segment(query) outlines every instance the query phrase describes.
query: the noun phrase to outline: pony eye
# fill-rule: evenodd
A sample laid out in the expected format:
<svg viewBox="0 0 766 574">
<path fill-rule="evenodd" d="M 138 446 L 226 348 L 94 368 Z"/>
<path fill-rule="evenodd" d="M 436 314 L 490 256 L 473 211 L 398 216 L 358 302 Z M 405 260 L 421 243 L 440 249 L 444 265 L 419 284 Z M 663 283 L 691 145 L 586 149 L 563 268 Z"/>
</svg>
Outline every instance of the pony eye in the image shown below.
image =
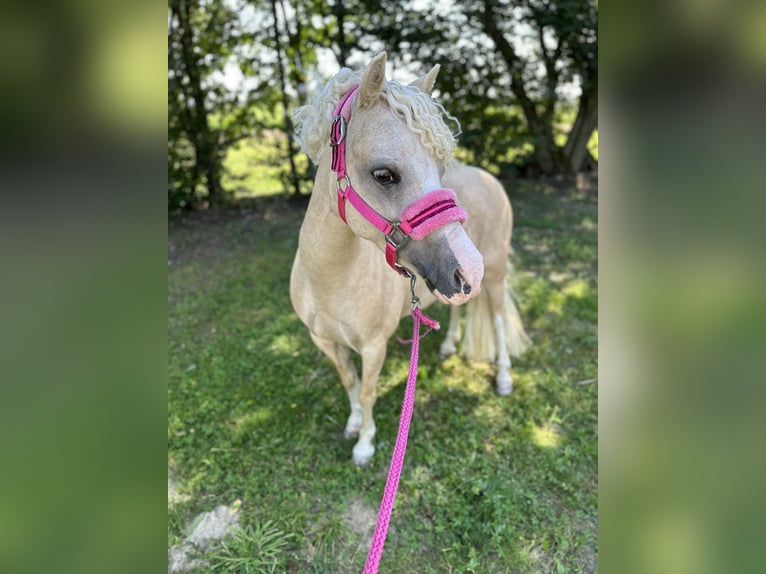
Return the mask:
<svg viewBox="0 0 766 574">
<path fill-rule="evenodd" d="M 395 176 L 390 170 L 386 169 L 377 169 L 372 172 L 373 176 L 377 182 L 383 185 L 390 185 L 397 182 L 397 178 Z"/>
</svg>

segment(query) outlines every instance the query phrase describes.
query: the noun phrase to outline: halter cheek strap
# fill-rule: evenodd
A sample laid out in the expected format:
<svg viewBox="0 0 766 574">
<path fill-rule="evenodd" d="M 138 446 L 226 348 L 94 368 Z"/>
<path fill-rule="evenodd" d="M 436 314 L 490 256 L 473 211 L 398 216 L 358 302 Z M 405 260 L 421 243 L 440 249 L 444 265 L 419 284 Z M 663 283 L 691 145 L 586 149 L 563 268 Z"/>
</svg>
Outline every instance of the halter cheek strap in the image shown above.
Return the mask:
<svg viewBox="0 0 766 574">
<path fill-rule="evenodd" d="M 453 222 L 463 223 L 467 217 L 465 211 L 457 205 L 455 192 L 447 188 L 442 188 L 429 192 L 406 207 L 401 211 L 399 221 L 393 222 L 378 213 L 358 195 L 352 186 L 347 172 L 345 154 L 346 130 L 351 114 L 351 106 L 360 86 L 354 85 L 343 96 L 335 109 L 330 138 L 332 153 L 331 167 L 337 177 L 337 196 L 339 217 L 346 223 L 346 201 L 350 202 L 359 213 L 386 236 L 386 262 L 401 275 L 411 276 L 409 271 L 397 263 L 398 250 L 403 247 L 410 238 L 420 240 L 436 230 Z"/>
</svg>

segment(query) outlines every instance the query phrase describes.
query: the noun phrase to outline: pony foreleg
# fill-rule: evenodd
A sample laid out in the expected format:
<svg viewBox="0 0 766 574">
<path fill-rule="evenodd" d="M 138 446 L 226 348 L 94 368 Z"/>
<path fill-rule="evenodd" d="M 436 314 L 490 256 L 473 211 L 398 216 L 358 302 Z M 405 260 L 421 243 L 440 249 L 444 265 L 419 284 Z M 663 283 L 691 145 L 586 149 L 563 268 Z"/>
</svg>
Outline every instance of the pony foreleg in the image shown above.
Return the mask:
<svg viewBox="0 0 766 574">
<path fill-rule="evenodd" d="M 375 343 L 368 344 L 362 351 L 362 380 L 359 395 L 359 399 L 362 409 L 362 424 L 359 434 L 359 439 L 353 449 L 353 460 L 356 465 L 363 466 L 368 464 L 375 451 L 373 440 L 377 431 L 373 417 L 373 409 L 377 396 L 377 384 L 379 376 L 386 354 L 386 341 L 382 340 Z"/>
<path fill-rule="evenodd" d="M 497 362 L 496 360 L 497 370 L 496 381 L 498 394 L 507 395 L 512 392 L 512 379 L 510 374 L 511 362 L 506 341 L 506 328 L 503 314 L 497 313 L 494 317 L 494 327 L 497 346 Z"/>
<path fill-rule="evenodd" d="M 351 411 L 344 430 L 344 438 L 349 439 L 358 436 L 362 423 L 362 408 L 359 399 L 359 393 L 360 387 L 359 380 L 355 372 L 355 379 L 352 385 L 345 385 L 349 400 Z"/>
<path fill-rule="evenodd" d="M 351 412 L 344 430 L 345 438 L 351 438 L 357 435 L 362 425 L 362 409 L 359 399 L 360 382 L 351 354 L 351 349 L 329 340 L 317 337 L 312 334 L 312 338 L 315 343 L 332 361 L 339 375 L 341 381 L 348 394 Z"/>
<path fill-rule="evenodd" d="M 439 349 L 439 355 L 441 359 L 445 359 L 457 352 L 457 344 L 460 340 L 461 336 L 460 315 L 461 307 L 456 305 L 450 305 L 450 316 L 449 327 L 446 336 Z"/>
</svg>

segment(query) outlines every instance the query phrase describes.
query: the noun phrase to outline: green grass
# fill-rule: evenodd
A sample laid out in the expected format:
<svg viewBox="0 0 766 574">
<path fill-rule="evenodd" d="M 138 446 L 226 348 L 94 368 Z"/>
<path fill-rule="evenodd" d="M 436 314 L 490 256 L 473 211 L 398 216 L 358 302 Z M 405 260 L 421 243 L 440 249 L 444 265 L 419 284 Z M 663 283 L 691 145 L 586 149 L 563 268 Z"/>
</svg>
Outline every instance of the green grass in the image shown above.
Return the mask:
<svg viewBox="0 0 766 574">
<path fill-rule="evenodd" d="M 251 527 L 237 529 L 230 537 L 221 541 L 217 548 L 205 554 L 209 565 L 208 570 L 214 572 L 238 572 L 242 574 L 259 574 L 265 572 L 277 572 L 293 535 L 283 533 L 268 520 L 263 523 L 259 523 Z"/>
<path fill-rule="evenodd" d="M 341 438 L 348 411 L 346 395 L 332 366 L 315 347 L 289 304 L 289 273 L 303 211 L 278 198 L 263 198 L 247 209 L 187 215 L 171 221 L 169 231 L 169 343 L 168 440 L 169 472 L 177 492 L 168 505 L 168 545 L 181 541 L 196 514 L 239 500 L 242 530 L 232 539 L 210 550 L 216 572 L 360 572 L 365 559 L 395 437 L 408 366 L 409 349 L 391 340 L 376 407 L 377 452 L 369 468 L 359 469 L 350 462 L 353 443 Z M 492 392 L 492 367 L 451 358 L 443 362 L 437 358 L 441 334 L 431 334 L 422 341 L 417 397 L 404 469 L 380 571 L 401 573 L 494 572 L 594 572 L 597 558 L 597 382 L 597 233 L 596 192 L 564 184 L 507 183 L 515 211 L 514 247 L 521 312 L 535 345 L 513 364 L 515 392 L 506 398 Z M 447 326 L 447 308 L 431 308 L 431 314 Z M 398 333 L 407 337 L 411 321 L 404 319 Z"/>
</svg>

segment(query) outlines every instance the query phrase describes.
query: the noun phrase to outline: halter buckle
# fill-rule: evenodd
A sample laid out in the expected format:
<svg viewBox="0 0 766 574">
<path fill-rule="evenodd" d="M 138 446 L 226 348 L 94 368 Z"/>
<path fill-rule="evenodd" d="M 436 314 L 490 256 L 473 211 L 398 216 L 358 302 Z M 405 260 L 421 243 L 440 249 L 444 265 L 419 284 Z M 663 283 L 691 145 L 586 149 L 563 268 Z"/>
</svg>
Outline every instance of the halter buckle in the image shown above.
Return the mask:
<svg viewBox="0 0 766 574">
<path fill-rule="evenodd" d="M 336 147 L 341 144 L 345 138 L 346 132 L 346 120 L 341 116 L 339 115 L 334 118 L 332 127 L 331 128 L 331 134 L 330 143 L 331 147 Z M 332 139 L 336 136 L 337 134 L 337 139 Z"/>
<path fill-rule="evenodd" d="M 398 223 L 392 223 L 392 228 L 390 232 L 386 235 L 386 241 L 392 245 L 397 251 L 401 248 L 406 244 L 410 237 L 408 234 L 401 230 Z"/>
</svg>

